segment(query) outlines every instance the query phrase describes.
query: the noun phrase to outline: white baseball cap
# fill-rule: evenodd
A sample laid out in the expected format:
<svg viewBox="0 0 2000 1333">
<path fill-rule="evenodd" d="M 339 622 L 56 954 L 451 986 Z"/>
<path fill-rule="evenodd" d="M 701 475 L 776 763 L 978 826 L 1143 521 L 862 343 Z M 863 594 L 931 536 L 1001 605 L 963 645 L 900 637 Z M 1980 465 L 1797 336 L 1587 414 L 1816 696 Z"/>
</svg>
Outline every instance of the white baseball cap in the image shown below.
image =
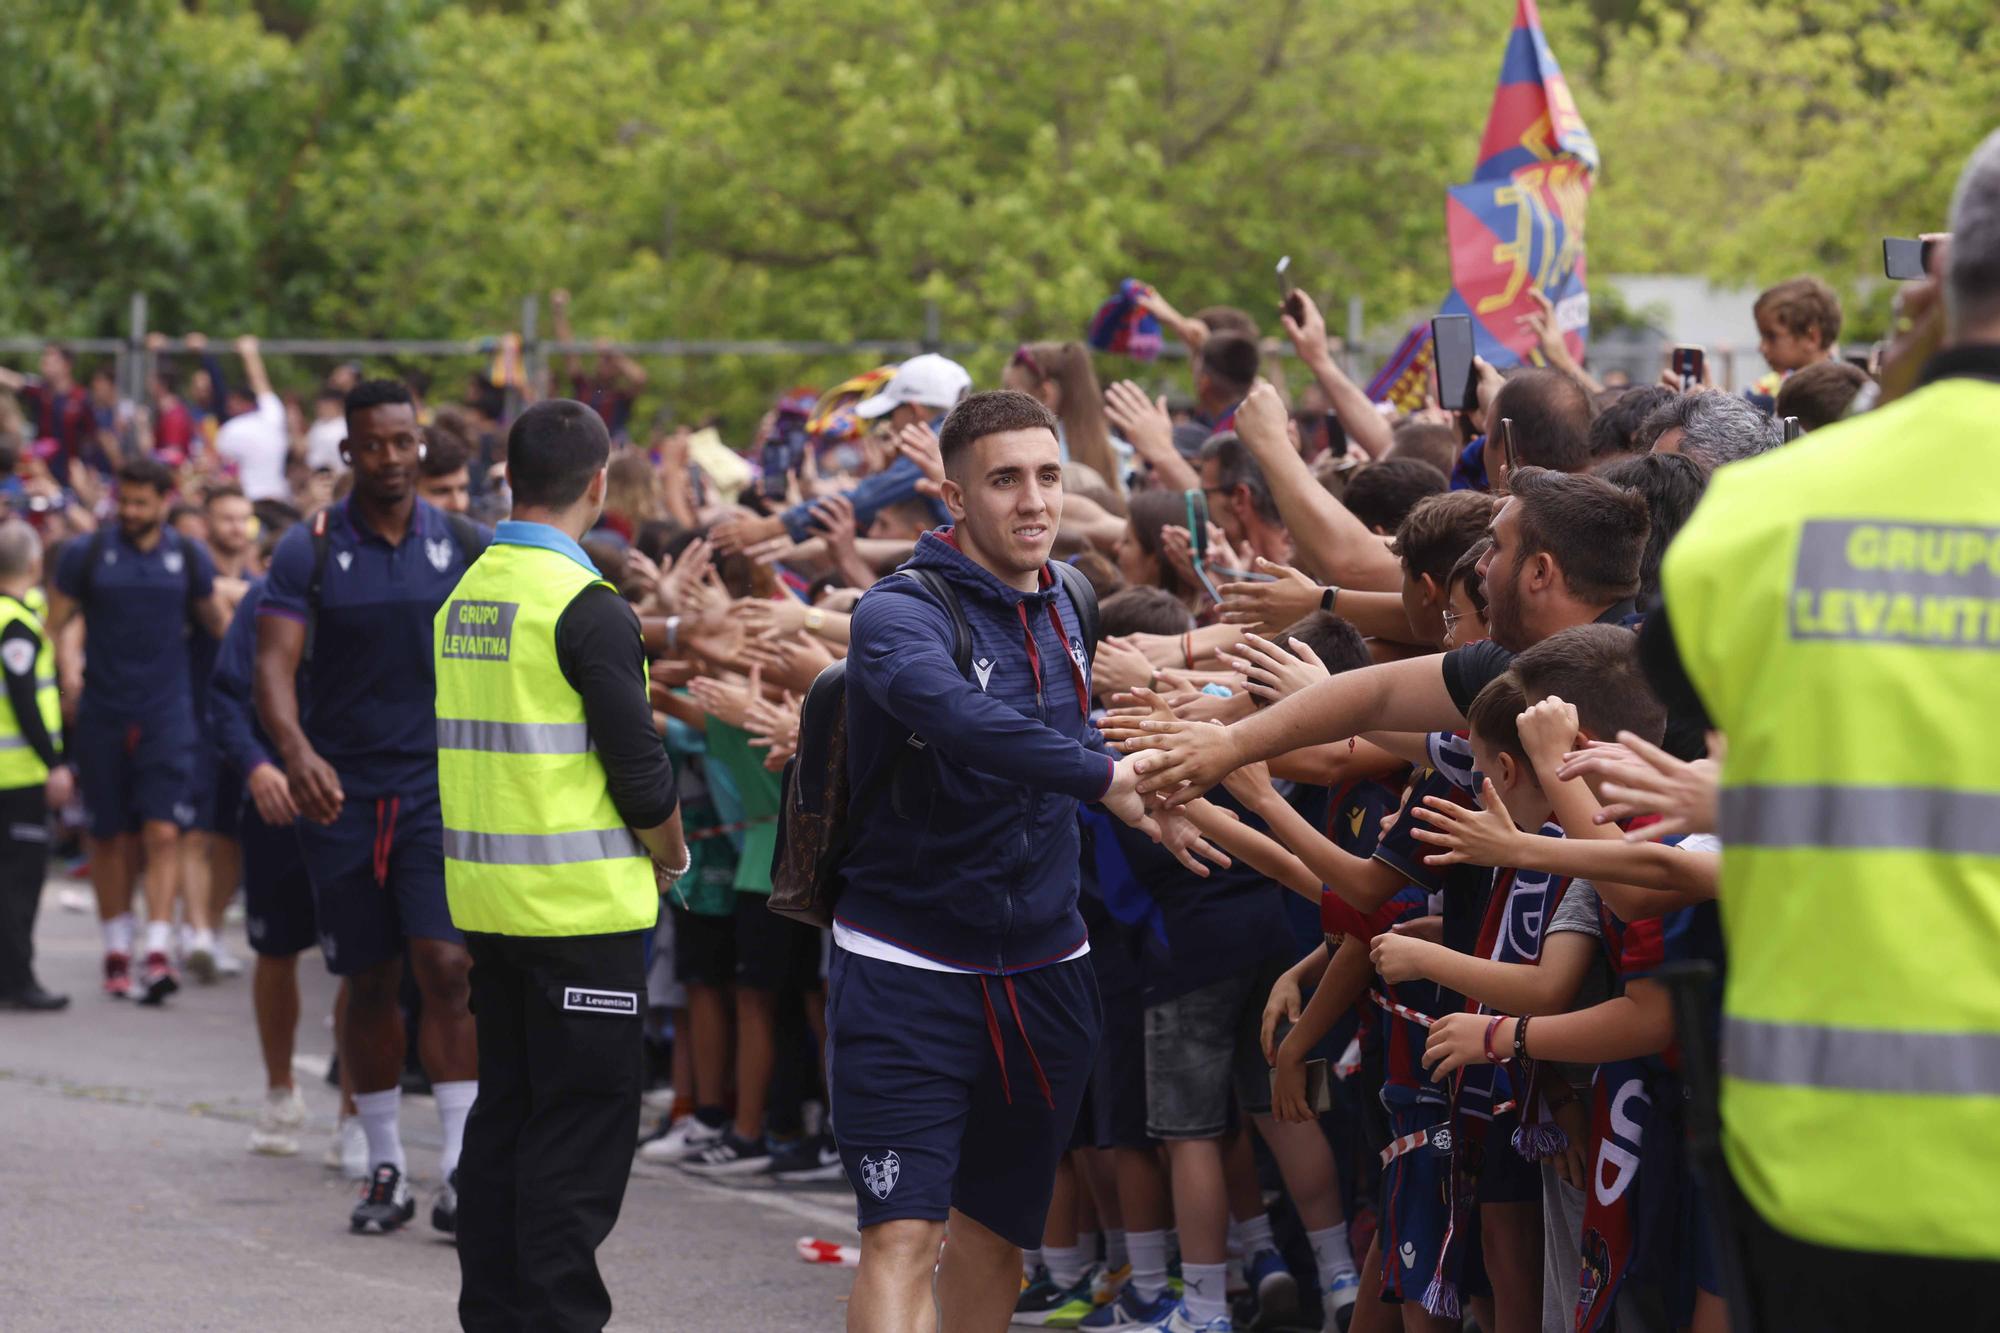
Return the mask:
<svg viewBox="0 0 2000 1333">
<path fill-rule="evenodd" d="M 856 404 L 853 410 L 862 418 L 873 419 L 887 415 L 899 406 L 908 404 L 944 410 L 954 407 L 971 388 L 971 376 L 962 366 L 946 357 L 935 353 L 918 355 L 902 363 L 881 392 Z"/>
</svg>

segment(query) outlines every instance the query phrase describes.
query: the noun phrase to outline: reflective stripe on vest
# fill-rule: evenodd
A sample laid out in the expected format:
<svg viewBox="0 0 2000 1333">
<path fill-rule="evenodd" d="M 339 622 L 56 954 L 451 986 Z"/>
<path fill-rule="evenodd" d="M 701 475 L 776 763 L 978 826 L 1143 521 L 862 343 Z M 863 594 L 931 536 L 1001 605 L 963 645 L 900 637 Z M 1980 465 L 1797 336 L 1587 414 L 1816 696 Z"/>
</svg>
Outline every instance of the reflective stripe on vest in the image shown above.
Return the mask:
<svg viewBox="0 0 2000 1333">
<path fill-rule="evenodd" d="M 487 753 L 549 755 L 583 754 L 591 749 L 587 723 L 539 723 L 482 721 L 440 717 L 438 721 L 438 745 L 441 750 L 463 750 Z"/>
<path fill-rule="evenodd" d="M 1956 1097 L 2000 1097 L 2000 1034 L 1907 1032 L 1774 1023 L 1731 1017 L 1724 1019 L 1723 1063 L 1733 1078 L 1787 1086 Z"/>
<path fill-rule="evenodd" d="M 446 827 L 443 842 L 446 857 L 468 863 L 503 866 L 550 866 L 646 855 L 644 847 L 628 828 L 607 829 L 541 834 L 511 833 L 476 833 Z"/>
<path fill-rule="evenodd" d="M 1874 850 L 1904 849 L 2000 856 L 2000 794 L 1930 788 L 1812 785 L 1726 787 L 1719 793 L 1720 832 L 1726 846 Z"/>
<path fill-rule="evenodd" d="M 37 714 L 47 735 L 59 748 L 62 731 L 59 692 L 54 660 L 54 642 L 29 604 L 0 595 L 0 633 L 18 623 L 30 628 L 41 640 L 33 668 Z M 0 789 L 10 790 L 43 785 L 48 776 L 48 768 L 27 740 L 9 702 L 0 701 Z"/>
</svg>

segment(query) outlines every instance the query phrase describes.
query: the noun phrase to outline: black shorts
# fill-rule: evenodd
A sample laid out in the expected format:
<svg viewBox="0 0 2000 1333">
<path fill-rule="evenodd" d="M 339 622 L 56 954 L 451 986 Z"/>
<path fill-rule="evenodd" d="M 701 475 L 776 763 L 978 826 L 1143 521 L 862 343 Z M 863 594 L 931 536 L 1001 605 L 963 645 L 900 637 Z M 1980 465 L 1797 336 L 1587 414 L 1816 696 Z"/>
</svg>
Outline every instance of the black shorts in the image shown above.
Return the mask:
<svg viewBox="0 0 2000 1333">
<path fill-rule="evenodd" d="M 1103 994 L 1103 1029 L 1088 1099 L 1088 1108 L 1094 1116 L 1093 1143 L 1098 1148 L 1149 1148 L 1156 1142 L 1147 1132 L 1145 1009 L 1141 990 L 1131 987 L 1123 992 Z"/>
<path fill-rule="evenodd" d="M 717 988 L 738 985 L 758 990 L 815 990 L 821 987 L 821 931 L 769 911 L 767 894 L 737 891 L 731 915 L 724 917 L 695 914 L 671 905 L 675 934 L 675 978 L 681 983 Z"/>
</svg>

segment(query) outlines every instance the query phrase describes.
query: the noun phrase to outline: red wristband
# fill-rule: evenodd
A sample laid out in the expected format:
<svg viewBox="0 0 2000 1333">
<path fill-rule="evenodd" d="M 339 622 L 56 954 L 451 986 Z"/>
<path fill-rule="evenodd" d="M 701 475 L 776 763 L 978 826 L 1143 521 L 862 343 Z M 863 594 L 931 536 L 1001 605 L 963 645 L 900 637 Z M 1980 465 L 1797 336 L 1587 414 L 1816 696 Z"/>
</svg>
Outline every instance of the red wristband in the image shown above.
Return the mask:
<svg viewBox="0 0 2000 1333">
<path fill-rule="evenodd" d="M 1482 1045 L 1484 1053 L 1488 1063 L 1497 1065 L 1503 1062 L 1495 1052 L 1492 1045 L 1492 1039 L 1505 1015 L 1496 1015 L 1490 1021 L 1485 1031 Z"/>
</svg>

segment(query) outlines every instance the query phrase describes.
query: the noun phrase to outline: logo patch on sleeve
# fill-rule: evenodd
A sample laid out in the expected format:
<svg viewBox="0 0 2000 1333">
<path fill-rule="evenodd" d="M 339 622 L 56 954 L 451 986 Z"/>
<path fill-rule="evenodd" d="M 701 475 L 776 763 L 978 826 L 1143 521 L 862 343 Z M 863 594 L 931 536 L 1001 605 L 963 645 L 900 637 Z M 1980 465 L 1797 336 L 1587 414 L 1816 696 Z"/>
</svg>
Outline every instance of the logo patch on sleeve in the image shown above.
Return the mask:
<svg viewBox="0 0 2000 1333">
<path fill-rule="evenodd" d="M 8 672 L 18 676 L 27 675 L 34 667 L 38 649 L 33 642 L 23 639 L 12 639 L 0 645 L 0 661 Z"/>
<path fill-rule="evenodd" d="M 635 992 L 601 990 L 578 987 L 565 987 L 562 1008 L 567 1011 L 629 1016 L 637 1016 L 639 1012 L 639 999 Z"/>
<path fill-rule="evenodd" d="M 460 599 L 453 599 L 448 605 L 448 613 L 440 649 L 441 657 L 448 659 L 504 661 L 510 659 L 512 631 L 519 607 L 518 603 Z"/>
</svg>

